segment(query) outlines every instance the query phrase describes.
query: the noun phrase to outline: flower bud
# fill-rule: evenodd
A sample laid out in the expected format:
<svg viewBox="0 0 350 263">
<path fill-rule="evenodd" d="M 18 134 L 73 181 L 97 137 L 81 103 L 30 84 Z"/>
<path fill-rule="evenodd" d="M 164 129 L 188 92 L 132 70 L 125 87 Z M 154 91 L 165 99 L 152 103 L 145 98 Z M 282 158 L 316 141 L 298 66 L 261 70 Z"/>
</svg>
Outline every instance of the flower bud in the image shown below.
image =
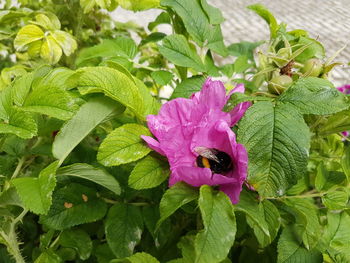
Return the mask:
<svg viewBox="0 0 350 263">
<path fill-rule="evenodd" d="M 268 89 L 270 93 L 279 95 L 280 94 L 282 93 L 293 84 L 293 80 L 290 76 L 286 75 L 279 75 L 277 76 L 273 77 L 270 81 L 268 85 Z"/>
</svg>

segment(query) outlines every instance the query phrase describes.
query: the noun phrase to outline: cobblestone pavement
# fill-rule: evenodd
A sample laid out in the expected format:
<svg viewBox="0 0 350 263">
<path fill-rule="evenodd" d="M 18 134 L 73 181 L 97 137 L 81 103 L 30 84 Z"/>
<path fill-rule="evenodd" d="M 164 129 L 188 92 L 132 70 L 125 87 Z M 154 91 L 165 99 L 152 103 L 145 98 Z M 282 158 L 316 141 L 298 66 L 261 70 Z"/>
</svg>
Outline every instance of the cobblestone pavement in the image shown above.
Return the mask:
<svg viewBox="0 0 350 263">
<path fill-rule="evenodd" d="M 269 34 L 268 27 L 262 19 L 246 8 L 249 4 L 261 3 L 271 10 L 279 22 L 285 22 L 290 30 L 299 28 L 307 30 L 312 37 L 317 37 L 320 42 L 324 44 L 328 56 L 332 56 L 337 51 L 350 41 L 350 0 L 247 0 L 209 0 L 213 5 L 221 9 L 226 20 L 222 25 L 223 34 L 227 44 L 242 41 L 255 41 L 269 39 Z M 156 17 L 161 12 L 158 10 L 151 10 L 137 13 L 133 13 L 119 9 L 112 13 L 116 19 L 124 21 L 132 20 L 141 25 L 145 25 Z M 350 83 L 350 66 L 342 66 L 333 71 L 333 80 L 336 85 L 340 85 Z M 336 60 L 346 63 L 350 62 L 350 46 L 349 44 Z"/>
</svg>

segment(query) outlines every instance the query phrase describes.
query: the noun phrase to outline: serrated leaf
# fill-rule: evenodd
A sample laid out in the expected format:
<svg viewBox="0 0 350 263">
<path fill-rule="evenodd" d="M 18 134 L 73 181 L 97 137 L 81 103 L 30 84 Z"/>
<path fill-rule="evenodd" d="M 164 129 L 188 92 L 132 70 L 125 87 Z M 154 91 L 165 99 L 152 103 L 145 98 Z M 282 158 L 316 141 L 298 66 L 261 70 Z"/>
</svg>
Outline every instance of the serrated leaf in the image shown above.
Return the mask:
<svg viewBox="0 0 350 263">
<path fill-rule="evenodd" d="M 76 70 L 79 75 L 78 86 L 80 92 L 84 95 L 90 93 L 102 92 L 109 97 L 119 102 L 133 111 L 141 118 L 143 119 L 144 105 L 138 89 L 134 82 L 127 76 L 123 73 L 113 68 L 105 67 L 99 66 L 101 67 L 87 67 Z"/>
<path fill-rule="evenodd" d="M 239 123 L 238 135 L 237 140 L 245 146 L 248 152 L 249 162 L 249 175 L 248 179 L 254 186 L 262 197 L 271 196 L 280 196 L 284 194 L 286 190 L 296 183 L 298 178 L 302 177 L 306 170 L 310 138 L 309 130 L 302 117 L 293 107 L 286 105 L 275 105 L 271 102 L 258 102 L 249 108 Z"/>
<path fill-rule="evenodd" d="M 151 156 L 147 156 L 147 157 L 137 163 L 129 176 L 128 183 L 130 187 L 138 190 L 152 188 L 158 186 L 168 178 L 170 172 L 169 167 L 165 162 Z"/>
<path fill-rule="evenodd" d="M 115 259 L 109 262 L 112 263 L 159 263 L 159 261 L 157 259 L 150 255 L 144 252 L 140 252 L 124 259 Z"/>
<path fill-rule="evenodd" d="M 40 254 L 38 258 L 33 262 L 36 263 L 48 263 L 46 262 L 55 263 L 61 263 L 62 261 L 62 259 L 55 253 L 50 249 L 48 249 Z"/>
<path fill-rule="evenodd" d="M 257 14 L 264 19 L 269 26 L 270 30 L 270 38 L 272 39 L 276 37 L 278 28 L 278 24 L 274 16 L 273 15 L 266 7 L 261 4 L 256 4 L 246 7 L 249 9 L 253 11 Z"/>
<path fill-rule="evenodd" d="M 205 81 L 205 77 L 200 75 L 196 76 L 194 76 L 190 78 L 184 80 L 179 84 L 176 87 L 171 97 L 171 99 L 179 98 L 180 97 L 188 98 L 194 93 L 200 91 Z"/>
<path fill-rule="evenodd" d="M 74 183 L 72 183 L 54 192 L 53 197 L 52 205 L 47 215 L 41 216 L 40 219 L 40 223 L 56 230 L 61 230 L 69 228 L 73 226 L 96 221 L 104 217 L 106 213 L 107 207 L 106 203 L 96 196 L 96 190 Z"/>
<path fill-rule="evenodd" d="M 281 102 L 290 104 L 294 106 L 303 114 L 320 114 L 318 115 L 332 114 L 344 110 L 348 108 L 350 104 L 349 104 L 345 95 L 334 88 L 333 84 L 327 80 L 319 78 L 313 77 L 309 77 L 305 78 L 301 78 L 292 86 L 280 96 L 278 100 Z"/>
<path fill-rule="evenodd" d="M 92 242 L 89 235 L 84 231 L 80 229 L 69 229 L 71 230 L 66 230 L 61 233 L 59 237 L 59 244 L 64 247 L 71 248 L 75 249 L 77 252 L 81 260 L 87 260 L 90 256 L 92 249 Z"/>
<path fill-rule="evenodd" d="M 318 134 L 322 135 L 323 136 L 335 133 L 337 133 L 345 131 L 350 130 L 350 112 L 349 110 L 345 110 L 332 115 L 328 118 L 326 122 L 321 125 L 318 130 Z"/>
<path fill-rule="evenodd" d="M 122 164 L 128 163 L 140 159 L 145 156 L 151 151 L 149 147 L 142 141 L 141 135 L 151 136 L 151 134 L 147 128 L 143 126 L 136 124 L 126 124 L 118 128 L 117 128 L 108 135 L 102 143 L 99 148 L 97 156 L 97 160 L 102 164 L 106 166 L 116 166 Z"/>
<path fill-rule="evenodd" d="M 234 92 L 230 97 L 227 102 L 223 110 L 226 112 L 230 112 L 234 107 L 243 102 L 249 101 L 253 102 L 254 101 L 271 101 L 271 98 L 259 96 L 253 96 L 247 95 L 243 93 L 238 92 Z"/>
<path fill-rule="evenodd" d="M 65 123 L 55 138 L 52 148 L 53 155 L 62 163 L 71 151 L 94 129 L 100 124 L 110 115 L 113 113 L 118 114 L 123 112 L 125 108 L 120 104 L 108 98 L 104 97 L 97 97 L 91 99 L 83 105 L 79 109 L 72 119 Z"/>
<path fill-rule="evenodd" d="M 46 214 L 49 210 L 52 200 L 52 193 L 55 187 L 56 183 L 56 179 L 55 174 L 58 167 L 58 162 L 56 161 L 41 171 L 38 178 L 29 177 L 15 178 L 11 183 L 15 186 L 20 198 L 23 202 L 25 208 L 31 211 L 36 214 Z"/>
<path fill-rule="evenodd" d="M 66 56 L 70 56 L 77 48 L 77 43 L 73 36 L 68 33 L 64 31 L 59 30 L 55 30 L 52 34 L 52 36 L 60 46 Z"/>
<path fill-rule="evenodd" d="M 44 38 L 44 32 L 38 26 L 34 25 L 27 25 L 20 29 L 20 30 L 17 34 L 17 35 L 14 41 L 14 45 L 16 49 L 20 49 L 24 47 L 26 45 L 40 39 Z"/>
<path fill-rule="evenodd" d="M 178 209 L 184 205 L 198 198 L 198 191 L 197 189 L 186 184 L 182 182 L 176 184 L 167 190 L 164 194 L 160 202 L 159 208 L 160 212 L 160 218 L 158 222 L 157 221 L 157 226 L 160 226 L 161 223 L 170 216 Z"/>
<path fill-rule="evenodd" d="M 349 198 L 349 194 L 345 188 L 343 187 L 339 187 L 339 188 L 329 191 L 323 196 L 322 197 L 322 201 L 324 205 L 330 209 L 335 210 L 337 210 L 344 209 L 347 205 Z"/>
<path fill-rule="evenodd" d="M 24 111 L 44 114 L 55 118 L 63 120 L 67 120 L 71 118 L 78 107 L 74 102 L 73 98 L 68 92 L 57 86 L 48 86 L 44 85 L 35 88 L 29 93 L 20 109 Z"/>
<path fill-rule="evenodd" d="M 291 209 L 289 212 L 294 215 L 295 219 L 295 223 L 294 227 L 300 237 L 301 237 L 304 244 L 307 249 L 311 249 L 315 247 L 315 246 L 319 240 L 321 233 L 321 228 L 319 220 L 318 212 L 316 206 L 310 200 L 304 199 L 291 198 L 284 200 L 285 204 L 289 206 Z"/>
<path fill-rule="evenodd" d="M 194 69 L 199 72 L 205 72 L 206 69 L 200 57 L 196 52 L 194 48 L 191 48 L 185 37 L 177 34 L 173 34 L 162 39 L 162 45 L 159 45 L 159 52 L 166 58 L 176 65 L 183 67 L 189 67 Z"/>
<path fill-rule="evenodd" d="M 121 191 L 120 186 L 117 180 L 110 174 L 103 170 L 84 163 L 76 163 L 74 164 L 59 168 L 57 171 L 56 176 L 71 176 L 85 179 L 91 181 L 104 187 L 108 189 L 118 195 L 119 195 Z"/>
<path fill-rule="evenodd" d="M 242 42 L 232 44 L 227 47 L 229 48 L 227 48 L 230 55 L 238 57 L 243 56 L 245 56 L 249 58 L 247 59 L 253 60 L 254 58 L 254 53 L 253 53 L 256 48 L 261 45 L 264 41 L 254 42 L 240 41 Z"/>
<path fill-rule="evenodd" d="M 207 0 L 201 0 L 200 2 L 202 7 L 209 19 L 210 24 L 220 24 L 225 21 L 225 19 L 222 14 L 221 10 L 213 6 L 208 4 Z"/>
<path fill-rule="evenodd" d="M 146 116 L 150 114 L 158 114 L 161 105 L 158 100 L 154 97 L 152 96 L 150 91 L 145 85 L 142 81 L 136 78 L 133 78 L 141 96 L 143 100 L 144 106 L 144 108 L 143 115 Z"/>
<path fill-rule="evenodd" d="M 337 263 L 348 262 L 350 261 L 350 231 L 349 227 L 350 221 L 350 216 L 345 212 L 340 213 L 336 213 L 328 212 L 327 217 L 328 221 L 325 227 L 324 232 L 322 236 L 322 242 L 324 250 L 328 252 Z"/>
<path fill-rule="evenodd" d="M 223 38 L 220 26 L 219 24 L 212 25 L 209 23 L 209 19 L 206 14 L 209 10 L 207 6 L 203 9 L 199 1 L 173 0 L 162 0 L 160 5 L 172 8 L 181 18 L 187 31 L 198 45 L 202 46 L 206 45 L 208 48 L 222 56 L 227 56 L 227 50 L 223 42 Z M 209 11 L 212 13 L 212 9 Z"/>
<path fill-rule="evenodd" d="M 105 225 L 105 231 L 108 245 L 114 253 L 116 257 L 120 258 L 127 257 L 133 254 L 134 249 L 137 244 L 141 239 L 141 235 L 143 230 L 143 224 L 142 215 L 139 207 L 131 205 L 125 204 L 117 204 L 110 208 Z"/>
<path fill-rule="evenodd" d="M 310 251 L 303 247 L 301 243 L 297 238 L 291 227 L 286 227 L 283 231 L 280 237 L 278 244 L 278 258 L 277 262 L 280 263 L 319 263 L 323 262 L 322 258 L 322 254 L 318 251 L 314 249 Z"/>
<path fill-rule="evenodd" d="M 55 21 L 51 21 L 49 17 L 47 15 L 43 14 L 39 14 L 35 16 L 35 22 L 32 22 L 44 28 L 44 29 L 51 30 L 55 30 L 60 29 L 61 26 L 59 21 L 56 16 L 56 18 Z M 57 21 L 58 21 L 58 23 L 54 23 Z M 54 16 L 53 14 L 50 15 Z"/>
<path fill-rule="evenodd" d="M 153 71 L 151 74 L 152 77 L 158 85 L 164 86 L 168 84 L 172 79 L 173 78 L 173 74 L 171 72 L 163 70 L 158 70 L 160 71 Z"/>
<path fill-rule="evenodd" d="M 235 206 L 235 210 L 240 211 L 246 214 L 247 222 L 253 230 L 258 241 L 261 247 L 265 247 L 271 243 L 277 235 L 280 225 L 280 216 L 278 210 L 270 201 L 266 200 L 260 202 L 247 192 L 241 192 L 239 203 Z"/>
<path fill-rule="evenodd" d="M 235 239 L 236 229 L 236 223 L 234 211 L 232 204 L 228 197 L 222 192 L 214 193 L 210 186 L 205 185 L 200 188 L 200 196 L 198 202 L 203 222 L 204 228 L 197 235 L 195 239 L 196 263 L 210 263 L 219 262 L 225 259 Z M 216 241 L 220 239 L 220 243 Z"/>
<path fill-rule="evenodd" d="M 317 172 L 315 180 L 315 186 L 316 190 L 320 191 L 324 190 L 328 190 L 334 186 L 342 184 L 346 178 L 346 177 L 343 172 L 336 171 L 328 171 L 323 163 L 320 163 L 317 168 Z"/>
</svg>

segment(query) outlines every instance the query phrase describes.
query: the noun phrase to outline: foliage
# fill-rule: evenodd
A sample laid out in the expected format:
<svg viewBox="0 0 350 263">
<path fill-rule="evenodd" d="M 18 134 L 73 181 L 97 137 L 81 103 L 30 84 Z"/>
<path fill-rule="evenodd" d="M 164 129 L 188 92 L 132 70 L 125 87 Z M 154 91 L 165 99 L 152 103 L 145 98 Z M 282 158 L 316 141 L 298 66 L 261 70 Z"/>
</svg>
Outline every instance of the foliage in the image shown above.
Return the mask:
<svg viewBox="0 0 350 263">
<path fill-rule="evenodd" d="M 338 63 L 326 60 L 324 46 L 302 29 L 288 31 L 286 25 L 277 21 L 269 10 L 259 4 L 247 7 L 269 24 L 270 39 L 253 43 L 245 41 L 226 45 L 221 29 L 224 19 L 220 11 L 205 0 L 19 0 L 16 6 L 5 0 L 0 15 L 0 262 L 123 262 L 132 263 L 167 262 L 171 263 L 260 262 L 320 262 L 337 263 L 350 262 L 349 200 L 350 154 L 349 140 L 339 133 L 350 129 L 348 96 L 339 92 L 329 80 L 330 72 Z M 249 159 L 249 174 L 238 204 L 232 205 L 228 197 L 214 186 L 193 187 L 181 182 L 169 188 L 167 182 L 170 171 L 167 159 L 148 148 L 140 136 L 151 135 L 146 122 L 148 114 L 157 114 L 163 102 L 177 98 L 187 98 L 199 90 L 208 76 L 222 77 L 229 92 L 238 82 L 245 85 L 246 93 L 233 93 L 223 110 L 229 111 L 242 102 L 249 100 L 252 104 L 234 130 L 238 141 L 247 148 Z M 162 13 L 144 28 L 131 22 L 123 23 L 112 20 L 108 12 L 119 7 L 133 11 L 141 11 L 157 7 Z M 169 24 L 173 32 L 167 35 L 158 28 L 162 24 Z M 164 89 L 172 89 L 172 94 L 164 98 Z"/>
</svg>

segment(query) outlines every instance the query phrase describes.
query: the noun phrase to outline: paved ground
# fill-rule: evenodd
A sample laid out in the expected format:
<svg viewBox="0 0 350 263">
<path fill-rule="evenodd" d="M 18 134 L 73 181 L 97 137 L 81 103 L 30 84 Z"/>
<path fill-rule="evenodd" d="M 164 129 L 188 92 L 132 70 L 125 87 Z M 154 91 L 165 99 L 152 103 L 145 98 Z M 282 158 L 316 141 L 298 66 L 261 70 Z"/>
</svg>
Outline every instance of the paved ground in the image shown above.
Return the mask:
<svg viewBox="0 0 350 263">
<path fill-rule="evenodd" d="M 350 43 L 350 0 L 209 0 L 213 5 L 221 9 L 226 20 L 222 26 L 224 36 L 226 43 L 232 43 L 244 40 L 249 41 L 255 41 L 268 39 L 269 33 L 267 25 L 256 15 L 245 7 L 251 4 L 261 3 L 268 7 L 275 15 L 278 21 L 287 23 L 289 29 L 295 29 L 299 28 L 307 30 L 312 37 L 317 37 L 325 46 L 328 56 L 330 56 L 346 44 Z M 116 19 L 124 21 L 132 20 L 141 25 L 145 25 L 159 14 L 159 10 L 151 10 L 144 12 L 134 13 L 125 11 L 118 8 L 113 14 Z M 336 85 L 340 85 L 350 83 L 350 66 L 344 66 L 336 69 L 333 74 L 333 78 Z M 349 44 L 337 59 L 346 63 L 350 62 L 350 46 Z"/>
</svg>

